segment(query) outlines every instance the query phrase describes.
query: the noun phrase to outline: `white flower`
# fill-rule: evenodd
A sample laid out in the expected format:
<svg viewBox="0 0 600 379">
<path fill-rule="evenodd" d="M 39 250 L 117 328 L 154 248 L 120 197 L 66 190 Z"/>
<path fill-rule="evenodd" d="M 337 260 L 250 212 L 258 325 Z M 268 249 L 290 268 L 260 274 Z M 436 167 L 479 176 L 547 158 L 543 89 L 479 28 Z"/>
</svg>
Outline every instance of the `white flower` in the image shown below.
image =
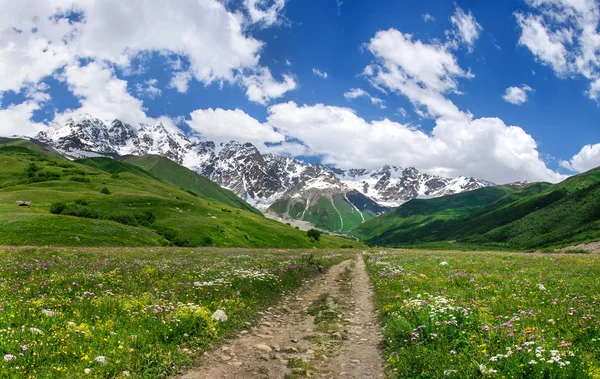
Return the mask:
<svg viewBox="0 0 600 379">
<path fill-rule="evenodd" d="M 37 328 L 32 327 L 31 329 L 30 327 L 30 331 L 35 334 L 42 334 L 43 336 L 44 332 L 43 331 Z"/>
<path fill-rule="evenodd" d="M 84 371 L 85 374 L 89 374 L 91 373 L 91 369 L 89 368 L 85 368 Z"/>
<path fill-rule="evenodd" d="M 538 363 L 536 362 L 538 361 L 532 360 L 528 362 L 530 365 L 534 365 Z"/>
<path fill-rule="evenodd" d="M 56 316 L 56 313 L 50 310 L 44 309 L 42 309 L 42 313 L 47 316 L 49 317 L 53 317 Z"/>
<path fill-rule="evenodd" d="M 76 323 L 75 323 L 71 321 L 67 322 L 67 324 L 68 326 L 73 328 L 76 327 Z"/>
<path fill-rule="evenodd" d="M 538 286 L 539 290 L 544 291 L 546 291 L 546 287 L 542 284 L 538 284 Z"/>
<path fill-rule="evenodd" d="M 447 266 L 449 263 L 445 261 L 443 261 L 438 265 L 443 266 Z"/>
<path fill-rule="evenodd" d="M 99 356 L 95 358 L 95 361 L 101 364 L 105 364 L 107 361 L 106 357 L 104 356 Z"/>
<path fill-rule="evenodd" d="M 14 356 L 10 354 L 6 354 L 5 356 L 4 354 L 4 361 L 10 361 L 14 359 L 15 358 Z"/>
<path fill-rule="evenodd" d="M 128 371 L 123 371 L 123 373 L 122 373 L 125 377 L 129 377 L 130 376 L 130 372 Z"/>
<path fill-rule="evenodd" d="M 223 310 L 217 310 L 212 316 L 212 318 L 216 321 L 221 321 L 223 322 L 228 320 L 228 317 Z"/>
</svg>

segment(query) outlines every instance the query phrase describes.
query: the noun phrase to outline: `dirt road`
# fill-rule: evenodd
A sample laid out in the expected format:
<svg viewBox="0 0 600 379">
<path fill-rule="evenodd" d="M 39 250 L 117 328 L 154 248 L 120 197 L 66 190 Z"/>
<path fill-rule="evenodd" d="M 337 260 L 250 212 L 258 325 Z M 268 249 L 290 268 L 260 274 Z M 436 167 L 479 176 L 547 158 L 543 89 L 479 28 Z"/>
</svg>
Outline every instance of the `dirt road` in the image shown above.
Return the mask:
<svg viewBox="0 0 600 379">
<path fill-rule="evenodd" d="M 194 369 L 182 375 L 181 379 L 262 378 L 347 378 L 368 379 L 383 378 L 383 364 L 379 347 L 381 336 L 372 302 L 372 290 L 362 257 L 358 256 L 353 260 L 349 260 L 333 267 L 326 273 L 308 282 L 294 294 L 283 299 L 279 305 L 265 311 L 258 327 L 243 331 L 236 339 L 227 341 L 213 352 L 205 353 L 199 360 Z"/>
</svg>

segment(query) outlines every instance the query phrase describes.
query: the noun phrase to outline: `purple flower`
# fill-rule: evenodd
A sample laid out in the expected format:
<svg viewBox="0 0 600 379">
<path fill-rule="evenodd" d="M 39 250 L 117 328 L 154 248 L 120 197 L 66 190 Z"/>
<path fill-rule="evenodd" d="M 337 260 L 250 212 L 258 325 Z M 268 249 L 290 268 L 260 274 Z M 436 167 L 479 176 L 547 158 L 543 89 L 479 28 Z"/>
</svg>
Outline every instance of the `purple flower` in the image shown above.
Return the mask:
<svg viewBox="0 0 600 379">
<path fill-rule="evenodd" d="M 487 332 L 488 330 L 489 332 L 489 327 L 488 326 L 484 326 L 483 325 L 482 330 Z"/>
<path fill-rule="evenodd" d="M 27 346 L 24 345 L 21 347 L 22 351 L 27 351 L 28 350 Z"/>
</svg>

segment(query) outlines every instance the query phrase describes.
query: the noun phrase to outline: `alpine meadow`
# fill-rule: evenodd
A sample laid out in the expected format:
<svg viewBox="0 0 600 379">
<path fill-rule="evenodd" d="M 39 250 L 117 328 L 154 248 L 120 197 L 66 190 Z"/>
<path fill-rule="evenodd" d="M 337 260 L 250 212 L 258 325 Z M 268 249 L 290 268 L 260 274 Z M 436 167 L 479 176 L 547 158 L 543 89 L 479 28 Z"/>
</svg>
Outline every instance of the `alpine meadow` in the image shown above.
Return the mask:
<svg viewBox="0 0 600 379">
<path fill-rule="evenodd" d="M 600 112 L 600 0 L 411 1 L 403 0 L 136 0 L 120 1 L 60 0 L 0 0 L 0 379 L 299 379 L 303 378 L 408 379 L 470 378 L 525 379 L 600 379 L 600 143 L 597 124 Z"/>
</svg>

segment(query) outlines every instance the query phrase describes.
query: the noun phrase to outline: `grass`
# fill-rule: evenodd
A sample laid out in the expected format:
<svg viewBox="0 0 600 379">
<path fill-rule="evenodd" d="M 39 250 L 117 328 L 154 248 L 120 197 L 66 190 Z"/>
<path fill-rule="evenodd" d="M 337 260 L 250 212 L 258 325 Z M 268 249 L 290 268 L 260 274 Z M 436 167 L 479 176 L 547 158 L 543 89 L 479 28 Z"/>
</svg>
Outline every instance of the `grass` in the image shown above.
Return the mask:
<svg viewBox="0 0 600 379">
<path fill-rule="evenodd" d="M 518 191 L 504 187 L 484 189 L 432 200 L 414 200 L 389 213 L 362 225 L 353 234 L 371 244 L 401 247 L 428 247 L 432 244 L 445 245 L 446 249 L 455 248 L 449 244 L 456 243 L 475 249 L 531 250 L 562 247 L 600 239 L 600 168 L 573 177 L 559 184 L 534 183 Z M 478 205 L 473 197 L 483 195 L 487 192 Z M 500 197 L 502 190 L 506 190 L 505 195 Z"/>
<path fill-rule="evenodd" d="M 344 259 L 342 255 L 324 252 L 316 255 L 301 252 L 196 250 L 163 248 L 149 249 L 5 249 L 0 249 L 0 293 L 4 294 L 0 308 L 0 377 L 51 378 L 82 378 L 88 369 L 92 377 L 108 377 L 159 378 L 171 376 L 191 363 L 195 357 L 214 343 L 240 329 L 255 318 L 256 312 L 275 302 L 283 291 L 290 291 L 301 284 L 302 279 L 319 273 L 318 266 L 327 267 Z M 218 309 L 227 315 L 227 321 L 218 321 L 213 316 Z"/>
<path fill-rule="evenodd" d="M 467 378 L 486 377 L 511 378 L 600 378 L 600 332 L 597 278 L 600 274 L 599 256 L 593 255 L 566 255 L 491 253 L 381 253 L 368 256 L 367 266 L 376 289 L 376 301 L 384 328 L 385 351 L 390 377 L 401 378 Z"/>
<path fill-rule="evenodd" d="M 252 212 L 194 195 L 134 165 L 105 158 L 88 160 L 84 164 L 57 158 L 50 158 L 20 149 L 17 151 L 0 151 L 0 245 L 61 246 L 161 246 L 174 244 L 189 246 L 247 247 L 260 248 L 318 248 L 337 247 L 350 244 L 357 247 L 364 245 L 346 239 L 324 235 L 319 241 L 312 241 L 304 232 Z M 50 214 L 52 203 L 61 202 L 72 208 L 82 200 L 88 205 L 78 207 L 86 212 L 69 212 L 69 214 L 97 215 L 94 219 Z M 151 225 L 139 225 L 126 221 L 137 215 L 151 213 L 156 220 Z M 16 207 L 15 201 L 32 201 L 32 207 Z M 108 189 L 109 195 L 101 193 L 104 188 Z"/>
<path fill-rule="evenodd" d="M 302 198 L 296 198 L 284 197 L 275 202 L 269 209 L 282 217 L 286 217 L 308 221 L 320 229 L 344 233 L 354 229 L 363 223 L 363 219 L 368 220 L 373 219 L 377 214 L 385 209 L 358 192 L 352 191 L 345 196 L 339 194 L 319 196 L 311 199 L 309 208 L 305 210 L 308 199 Z"/>
<path fill-rule="evenodd" d="M 260 211 L 250 205 L 241 199 L 231 191 L 224 189 L 215 183 L 184 167 L 177 164 L 169 159 L 154 155 L 148 155 L 146 156 L 130 156 L 124 158 L 124 162 L 141 167 L 148 172 L 191 193 L 202 197 L 208 200 L 216 201 L 231 207 L 241 209 L 261 215 Z"/>
</svg>

